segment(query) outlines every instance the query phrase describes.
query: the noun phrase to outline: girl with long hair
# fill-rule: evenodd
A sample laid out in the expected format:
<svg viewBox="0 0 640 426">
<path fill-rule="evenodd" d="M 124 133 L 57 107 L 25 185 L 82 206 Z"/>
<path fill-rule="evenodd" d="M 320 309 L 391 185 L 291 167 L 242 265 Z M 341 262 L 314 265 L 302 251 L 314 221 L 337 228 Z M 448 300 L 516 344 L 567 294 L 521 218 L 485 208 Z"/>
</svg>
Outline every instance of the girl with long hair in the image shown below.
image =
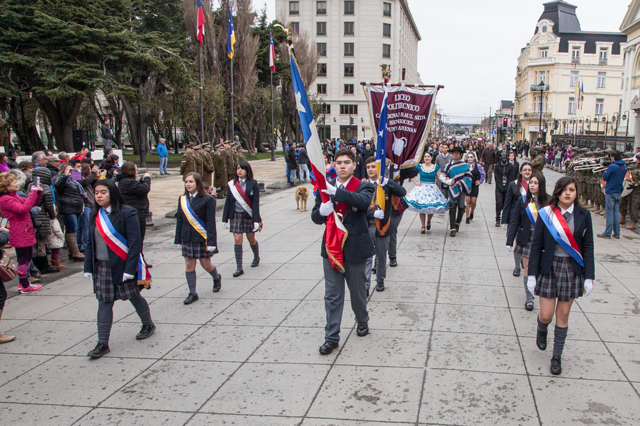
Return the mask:
<svg viewBox="0 0 640 426">
<path fill-rule="evenodd" d="M 466 198 L 466 224 L 469 224 L 472 219 L 473 221 L 474 213 L 479 193 L 479 187 L 484 181 L 486 177 L 486 174 L 482 166 L 478 162 L 476 153 L 473 151 L 468 151 L 466 155 L 468 164 L 472 175 L 472 186 L 470 194 Z"/>
<path fill-rule="evenodd" d="M 219 292 L 221 288 L 221 276 L 218 272 L 216 266 L 210 261 L 213 254 L 218 253 L 217 246 L 217 238 L 215 216 L 215 201 L 211 196 L 209 192 L 205 191 L 200 174 L 193 172 L 189 172 L 184 177 L 185 193 L 179 198 L 175 237 L 174 242 L 182 251 L 182 255 L 185 260 L 185 274 L 189 290 L 189 294 L 183 303 L 188 305 L 199 299 L 196 289 L 196 265 L 198 259 L 202 267 L 213 277 L 213 293 Z"/>
<path fill-rule="evenodd" d="M 257 181 L 253 179 L 253 173 L 250 164 L 246 161 L 240 161 L 237 166 L 235 178 L 228 183 L 229 191 L 225 203 L 222 220 L 223 224 L 234 236 L 234 250 L 236 259 L 237 269 L 233 274 L 234 278 L 243 274 L 243 234 L 246 234 L 254 257 L 250 267 L 258 267 L 260 260 L 258 243 L 255 237 L 255 232 L 259 231 L 261 224 L 259 209 L 259 189 Z"/>
<path fill-rule="evenodd" d="M 413 183 L 417 186 L 405 197 L 409 210 L 419 213 L 421 224 L 421 234 L 425 234 L 426 230 L 431 230 L 431 221 L 434 214 L 443 214 L 449 208 L 449 203 L 442 193 L 436 185 L 436 180 L 440 178 L 441 171 L 438 165 L 433 163 L 433 156 L 431 152 L 425 152 L 423 156 L 423 163 L 417 166 L 419 175 L 412 179 Z M 428 216 L 428 220 L 425 227 L 425 220 Z"/>
<path fill-rule="evenodd" d="M 503 229 L 507 229 L 511 216 L 511 211 L 518 197 L 525 199 L 528 187 L 528 183 L 533 173 L 533 169 L 531 163 L 525 161 L 520 166 L 516 180 L 509 183 L 502 211 L 502 216 L 501 223 Z M 514 257 L 515 267 L 513 272 L 513 276 L 520 277 L 522 260 L 520 255 L 514 252 Z"/>
<path fill-rule="evenodd" d="M 84 261 L 84 256 L 80 251 L 77 242 L 77 233 L 79 217 L 84 212 L 85 200 L 85 193 L 84 189 L 80 183 L 71 177 L 71 173 L 73 169 L 72 165 L 68 163 L 64 163 L 60 165 L 59 173 L 53 182 L 55 193 L 56 205 L 61 218 L 65 226 L 65 238 L 69 252 L 69 259 L 77 262 Z"/>
<path fill-rule="evenodd" d="M 554 336 L 554 345 L 550 370 L 553 375 L 561 374 L 561 356 L 567 335 L 569 314 L 574 300 L 579 297 L 589 295 L 593 289 L 595 276 L 595 267 L 592 222 L 590 212 L 578 204 L 579 190 L 577 181 L 572 177 L 562 177 L 556 184 L 549 205 L 540 210 L 531 246 L 528 268 L 528 289 L 540 298 L 540 307 L 537 331 L 537 345 L 540 350 L 546 350 L 548 326 L 555 314 L 556 320 Z"/>
<path fill-rule="evenodd" d="M 506 246 L 509 252 L 514 252 L 513 244 L 515 239 L 517 244 L 515 251 L 521 258 L 525 273 L 523 278 L 526 298 L 525 309 L 529 311 L 533 310 L 534 305 L 533 300 L 533 295 L 527 288 L 528 277 L 527 273 L 531 249 L 531 245 L 538 216 L 538 210 L 543 207 L 548 203 L 548 196 L 546 192 L 546 181 L 544 175 L 540 173 L 535 173 L 529 180 L 527 193 L 525 201 L 520 197 L 517 198 L 516 203 L 511 212 L 511 217 L 508 229 L 508 233 Z"/>
<path fill-rule="evenodd" d="M 152 320 L 148 303 L 140 294 L 142 288 L 147 288 L 151 281 L 141 257 L 141 238 L 138 218 L 135 209 L 125 205 L 115 184 L 109 180 L 100 180 L 94 187 L 95 204 L 91 212 L 89 226 L 89 237 L 84 266 L 84 276 L 93 282 L 94 292 L 99 303 L 97 318 L 98 342 L 95 348 L 87 354 L 92 358 L 99 358 L 110 352 L 109 340 L 113 319 L 113 305 L 116 300 L 129 300 L 135 309 L 142 322 L 141 331 L 136 335 L 136 340 L 144 340 L 151 336 L 156 328 Z"/>
</svg>

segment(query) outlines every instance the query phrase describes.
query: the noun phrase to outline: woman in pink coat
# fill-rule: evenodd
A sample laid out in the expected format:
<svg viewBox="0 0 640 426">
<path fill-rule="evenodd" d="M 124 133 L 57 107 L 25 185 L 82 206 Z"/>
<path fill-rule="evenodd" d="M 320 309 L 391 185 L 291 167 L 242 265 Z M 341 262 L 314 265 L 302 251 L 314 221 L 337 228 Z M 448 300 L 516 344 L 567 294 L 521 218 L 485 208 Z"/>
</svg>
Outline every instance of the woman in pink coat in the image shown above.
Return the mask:
<svg viewBox="0 0 640 426">
<path fill-rule="evenodd" d="M 43 193 L 41 187 L 31 187 L 31 191 L 29 195 L 26 199 L 17 194 L 19 187 L 16 176 L 10 173 L 0 173 L 0 212 L 4 218 L 8 218 L 8 223 L 10 238 L 10 245 L 15 249 L 17 257 L 19 282 L 20 282 L 20 292 L 25 293 L 37 291 L 41 289 L 41 285 L 32 285 L 28 280 L 28 270 L 32 257 L 32 246 L 36 243 L 35 230 L 31 217 L 30 211 L 39 201 Z"/>
</svg>

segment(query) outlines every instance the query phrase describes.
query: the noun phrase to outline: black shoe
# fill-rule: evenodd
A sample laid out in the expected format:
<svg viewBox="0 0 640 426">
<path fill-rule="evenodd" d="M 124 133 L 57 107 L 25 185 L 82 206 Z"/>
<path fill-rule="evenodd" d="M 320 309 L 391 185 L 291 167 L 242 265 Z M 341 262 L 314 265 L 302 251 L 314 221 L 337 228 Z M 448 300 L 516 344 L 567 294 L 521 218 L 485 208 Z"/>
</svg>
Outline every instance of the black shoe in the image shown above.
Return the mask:
<svg viewBox="0 0 640 426">
<path fill-rule="evenodd" d="M 48 265 L 41 270 L 41 274 L 45 274 L 54 273 L 60 272 L 60 270 L 49 265 Z"/>
<path fill-rule="evenodd" d="M 424 234 L 426 233 L 425 228 L 421 228 L 421 232 L 419 233 Z"/>
<path fill-rule="evenodd" d="M 221 287 L 221 276 L 219 273 L 217 279 L 214 279 L 213 292 L 216 293 L 220 291 Z"/>
<path fill-rule="evenodd" d="M 260 259 L 258 258 L 254 258 L 250 266 L 253 267 L 257 267 L 259 265 Z"/>
<path fill-rule="evenodd" d="M 338 348 L 339 345 L 338 342 L 326 341 L 325 342 L 319 349 L 320 354 L 327 355 L 332 353 L 334 349 Z"/>
<path fill-rule="evenodd" d="M 137 340 L 143 340 L 148 338 L 153 334 L 156 329 L 156 327 L 153 323 L 149 325 L 142 325 L 141 331 L 137 334 L 136 339 Z"/>
<path fill-rule="evenodd" d="M 450 231 L 450 235 L 451 237 L 455 237 L 457 232 L 455 229 L 454 229 Z"/>
<path fill-rule="evenodd" d="M 431 228 L 431 223 L 429 222 L 426 227 L 427 230 L 430 230 Z"/>
<path fill-rule="evenodd" d="M 398 263 L 397 264 L 397 259 L 395 258 L 390 258 L 390 261 L 389 266 L 392 267 L 397 267 Z"/>
<path fill-rule="evenodd" d="M 499 220 L 497 220 L 495 224 L 495 227 L 500 227 L 501 225 Z"/>
<path fill-rule="evenodd" d="M 531 301 L 529 301 L 525 303 L 525 309 L 528 311 L 532 311 L 534 307 L 534 303 Z"/>
<path fill-rule="evenodd" d="M 474 213 L 471 213 L 469 217 L 470 220 L 473 220 L 474 218 Z"/>
<path fill-rule="evenodd" d="M 366 296 L 369 297 L 370 295 L 370 289 L 366 289 Z"/>
<path fill-rule="evenodd" d="M 186 305 L 188 305 L 199 299 L 199 298 L 197 294 L 189 294 L 185 300 L 182 302 Z"/>
<path fill-rule="evenodd" d="M 357 336 L 361 337 L 365 336 L 369 334 L 369 330 L 368 323 L 363 323 L 365 324 L 359 324 L 357 327 Z"/>
<path fill-rule="evenodd" d="M 459 230 L 460 224 L 457 224 L 456 222 L 455 228 L 456 226 L 456 231 L 459 232 Z"/>
<path fill-rule="evenodd" d="M 536 343 L 539 349 L 542 350 L 546 350 L 547 344 L 547 339 L 548 331 L 544 331 L 537 330 L 537 334 Z"/>
<path fill-rule="evenodd" d="M 468 216 L 466 219 L 466 223 L 465 221 L 466 224 L 470 224 L 470 219 Z"/>
<path fill-rule="evenodd" d="M 96 359 L 101 357 L 106 354 L 110 352 L 110 349 L 108 345 L 99 342 L 94 349 L 87 354 L 90 357 Z"/>
<path fill-rule="evenodd" d="M 513 276 L 515 277 L 519 277 L 521 273 L 521 269 L 518 267 L 516 267 L 513 271 Z"/>
<path fill-rule="evenodd" d="M 381 282 L 378 282 L 376 287 L 376 291 L 381 292 L 385 290 L 384 281 L 379 281 Z"/>
<path fill-rule="evenodd" d="M 559 357 L 553 357 L 551 360 L 550 372 L 554 375 L 560 375 L 562 371 L 561 358 Z"/>
<path fill-rule="evenodd" d="M 233 277 L 237 277 L 243 274 L 244 274 L 244 273 L 243 269 L 239 269 L 241 268 L 237 269 L 233 274 Z"/>
<path fill-rule="evenodd" d="M 153 268 L 153 265 L 152 264 L 148 264 L 147 262 L 146 267 L 147 265 L 147 269 L 149 269 Z"/>
</svg>

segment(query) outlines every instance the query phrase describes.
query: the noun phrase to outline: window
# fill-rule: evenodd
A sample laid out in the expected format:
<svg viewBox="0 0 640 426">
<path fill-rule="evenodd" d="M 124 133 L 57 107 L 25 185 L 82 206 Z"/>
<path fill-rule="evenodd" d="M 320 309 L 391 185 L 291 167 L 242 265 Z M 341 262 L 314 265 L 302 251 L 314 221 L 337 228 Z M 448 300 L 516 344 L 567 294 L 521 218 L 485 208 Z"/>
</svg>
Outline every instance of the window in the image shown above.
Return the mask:
<svg viewBox="0 0 640 426">
<path fill-rule="evenodd" d="M 388 24 L 384 23 L 383 26 L 383 36 L 386 37 L 391 37 L 391 24 Z"/>
<path fill-rule="evenodd" d="M 326 76 L 327 74 L 327 64 L 319 64 L 321 63 L 317 64 L 317 76 Z"/>
<path fill-rule="evenodd" d="M 383 5 L 383 16 L 388 17 L 392 16 L 391 15 L 391 3 L 384 2 Z"/>
<path fill-rule="evenodd" d="M 352 63 L 345 63 L 344 66 L 344 76 L 347 77 L 353 77 L 354 75 L 354 64 Z"/>
<path fill-rule="evenodd" d="M 353 95 L 354 93 L 354 85 L 352 84 L 345 84 L 344 87 L 344 94 L 347 95 Z"/>
<path fill-rule="evenodd" d="M 539 114 L 541 105 L 540 104 L 541 100 L 540 96 L 534 96 L 534 103 L 533 105 L 535 114 Z M 542 105 L 543 112 L 545 109 L 548 113 L 548 97 L 545 97 L 541 99 L 544 104 L 545 105 Z"/>
<path fill-rule="evenodd" d="M 571 71 L 570 80 L 570 87 L 573 88 L 574 88 L 578 81 L 579 76 L 579 72 L 577 71 Z"/>
<path fill-rule="evenodd" d="M 599 64 L 602 65 L 607 65 L 608 51 L 609 50 L 605 48 L 601 48 L 599 52 Z"/>
<path fill-rule="evenodd" d="M 606 73 L 604 72 L 600 72 L 598 73 L 597 82 L 597 88 L 605 88 L 606 84 Z"/>
<path fill-rule="evenodd" d="M 548 48 L 540 48 L 539 51 L 539 58 L 547 58 L 548 56 Z"/>
<path fill-rule="evenodd" d="M 383 44 L 383 58 L 390 58 L 391 56 L 391 45 L 387 44 Z"/>
<path fill-rule="evenodd" d="M 568 112 L 569 115 L 575 115 L 576 113 L 577 106 L 576 101 L 574 97 L 570 97 L 569 99 Z"/>
<path fill-rule="evenodd" d="M 326 35 L 326 22 L 317 22 L 317 34 L 318 36 L 322 35 Z"/>
<path fill-rule="evenodd" d="M 326 15 L 326 1 L 317 1 L 317 7 L 316 11 L 317 15 Z"/>
<path fill-rule="evenodd" d="M 327 85 L 325 84 L 317 84 L 317 94 L 321 94 L 326 95 L 327 93 Z"/>
<path fill-rule="evenodd" d="M 352 1 L 344 1 L 344 14 L 347 15 L 353 15 L 355 12 L 354 7 L 355 9 L 354 3 L 356 2 Z"/>
<path fill-rule="evenodd" d="M 572 63 L 577 64 L 581 63 L 580 62 L 580 48 L 578 47 L 573 47 L 572 50 L 572 54 L 571 59 L 572 57 Z"/>
<path fill-rule="evenodd" d="M 344 105 L 340 105 L 340 114 L 345 115 L 357 115 L 358 113 L 358 105 L 346 105 L 342 104 Z"/>
<path fill-rule="evenodd" d="M 344 35 L 354 35 L 354 22 L 344 22 Z"/>
<path fill-rule="evenodd" d="M 354 43 L 344 43 L 344 56 L 354 56 Z"/>
<path fill-rule="evenodd" d="M 603 115 L 604 113 L 604 99 L 596 99 L 596 102 L 595 115 Z"/>
<path fill-rule="evenodd" d="M 624 89 L 624 73 L 622 73 L 621 82 L 621 89 Z"/>
<path fill-rule="evenodd" d="M 289 15 L 299 15 L 299 1 L 290 1 L 289 4 Z"/>
<path fill-rule="evenodd" d="M 323 57 L 327 55 L 327 44 L 325 43 L 317 43 L 317 50 L 318 56 L 323 56 Z"/>
<path fill-rule="evenodd" d="M 291 27 L 292 34 L 296 34 L 295 35 L 299 34 L 299 22 L 292 22 L 290 23 Z"/>
<path fill-rule="evenodd" d="M 322 106 L 322 113 L 325 114 L 331 114 L 331 105 L 329 104 L 323 103 Z"/>
</svg>

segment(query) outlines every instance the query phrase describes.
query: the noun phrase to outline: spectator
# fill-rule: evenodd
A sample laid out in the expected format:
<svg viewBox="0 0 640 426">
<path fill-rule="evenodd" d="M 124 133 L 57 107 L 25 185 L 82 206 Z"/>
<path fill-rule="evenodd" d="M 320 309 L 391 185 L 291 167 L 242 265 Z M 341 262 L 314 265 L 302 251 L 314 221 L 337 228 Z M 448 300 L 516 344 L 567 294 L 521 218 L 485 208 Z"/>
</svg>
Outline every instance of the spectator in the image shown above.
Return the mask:
<svg viewBox="0 0 640 426">
<path fill-rule="evenodd" d="M 328 154 L 324 153 L 325 167 L 326 175 L 326 179 L 329 180 L 333 180 L 337 178 L 337 172 L 335 168 L 331 165 Z"/>
<path fill-rule="evenodd" d="M 12 148 L 8 150 L 7 166 L 8 165 L 10 169 L 13 169 L 18 168 L 17 157 L 17 151 Z"/>
<path fill-rule="evenodd" d="M 58 155 L 59 161 L 59 163 L 64 163 L 69 161 L 70 157 L 65 151 L 60 151 Z"/>
<path fill-rule="evenodd" d="M 0 173 L 10 172 L 10 168 L 7 164 L 7 155 L 4 153 L 0 153 Z"/>
<path fill-rule="evenodd" d="M 24 161 L 19 164 L 19 165 L 18 169 L 11 169 L 14 170 L 18 170 L 22 171 L 25 176 L 25 187 L 27 187 L 30 183 L 32 179 L 32 172 L 34 169 L 34 165 L 32 162 Z"/>
<path fill-rule="evenodd" d="M 355 156 L 356 170 L 355 168 L 354 176 L 358 179 L 362 180 L 366 177 L 367 177 L 366 171 L 366 167 L 364 161 L 357 150 L 356 146 L 352 146 L 351 149 Z"/>
<path fill-rule="evenodd" d="M 94 185 L 98 178 L 96 174 L 100 171 L 94 165 L 93 170 L 90 165 L 85 163 L 77 163 L 81 171 L 82 179 L 78 180 L 78 182 L 83 188 L 85 192 L 83 212 L 78 216 L 78 228 L 76 234 L 76 239 L 78 246 L 80 252 L 84 253 L 89 240 L 89 218 L 91 209 L 94 203 Z"/>
<path fill-rule="evenodd" d="M 32 285 L 28 279 L 28 273 L 29 265 L 32 259 L 32 248 L 36 241 L 34 224 L 31 218 L 30 211 L 38 202 L 42 195 L 42 187 L 32 187 L 29 195 L 26 199 L 17 194 L 19 187 L 19 183 L 17 177 L 11 173 L 2 173 L 0 176 L 0 211 L 4 217 L 8 219 L 10 239 L 10 244 L 15 250 L 17 257 L 20 293 L 25 293 L 37 291 L 41 289 L 41 285 Z"/>
<path fill-rule="evenodd" d="M 80 161 L 86 157 L 88 156 L 89 152 L 88 148 L 85 147 L 81 149 L 81 151 L 72 157 L 71 158 L 72 160 L 76 159 Z"/>
<path fill-rule="evenodd" d="M 34 168 L 42 167 L 46 167 L 48 163 L 47 158 L 44 152 L 40 151 L 38 151 L 32 154 L 32 163 L 34 164 Z"/>
<path fill-rule="evenodd" d="M 48 155 L 47 160 L 46 168 L 50 170 L 50 175 L 53 176 L 57 175 L 59 171 L 59 167 L 60 163 L 59 158 L 58 158 L 54 156 L 49 156 Z"/>
<path fill-rule="evenodd" d="M 39 186 L 42 187 L 42 196 L 37 204 L 40 210 L 37 219 L 39 225 L 35 232 L 37 242 L 36 245 L 36 252 L 33 258 L 33 262 L 40 272 L 44 274 L 59 272 L 59 269 L 50 266 L 47 254 L 47 238 L 52 234 L 50 223 L 51 220 L 56 218 L 56 214 L 53 194 L 50 187 L 51 183 L 51 174 L 44 168 L 38 168 L 33 171 L 33 177 L 39 178 Z"/>
<path fill-rule="evenodd" d="M 370 156 L 374 156 L 376 155 L 374 151 L 372 150 L 370 142 L 365 145 L 365 149 L 362 154 L 362 158 L 366 165 L 366 161 Z"/>
<path fill-rule="evenodd" d="M 164 138 L 160 138 L 157 147 L 157 154 L 158 152 L 160 162 L 159 167 L 159 171 L 160 175 L 168 175 L 167 167 L 168 159 L 168 150 L 166 146 L 166 142 Z"/>
<path fill-rule="evenodd" d="M 54 184 L 56 203 L 60 215 L 65 227 L 65 239 L 69 252 L 69 259 L 78 262 L 84 261 L 84 256 L 79 250 L 77 243 L 77 234 L 79 216 L 84 212 L 84 204 L 85 192 L 81 184 L 71 178 L 71 173 L 72 167 L 68 162 L 60 166 L 59 174 L 54 180 Z"/>
<path fill-rule="evenodd" d="M 60 224 L 57 218 L 56 218 L 49 221 L 51 229 L 51 234 L 47 239 L 47 247 L 51 252 L 51 263 L 53 267 L 61 270 L 67 268 L 66 266 L 60 263 L 60 250 L 64 245 L 65 238 L 60 227 Z M 57 209 L 56 212 L 57 215 Z"/>
<path fill-rule="evenodd" d="M 310 179 L 308 163 L 309 161 L 308 154 L 304 145 L 302 145 L 298 151 L 297 161 L 299 169 L 299 177 L 300 181 L 309 183 Z M 304 171 L 304 177 L 302 176 Z"/>
<path fill-rule="evenodd" d="M 295 178 L 298 166 L 297 165 L 295 149 L 293 145 L 294 144 L 290 144 L 286 159 L 289 171 L 288 181 L 289 181 L 291 187 L 295 186 Z"/>
<path fill-rule="evenodd" d="M 2 248 L 9 243 L 10 236 L 9 235 L 9 231 L 3 226 L 0 230 L 0 259 L 4 256 L 4 252 Z M 4 284 L 0 279 L 0 317 L 1 319 L 4 308 L 5 302 L 7 298 L 7 292 Z M 0 332 L 0 344 L 7 343 L 15 340 L 15 336 L 10 336 Z"/>
<path fill-rule="evenodd" d="M 101 134 L 103 139 L 104 147 L 104 155 L 107 155 L 112 148 L 113 140 L 113 135 L 111 130 L 109 126 L 109 118 L 103 120 L 103 124 L 101 126 Z"/>
<path fill-rule="evenodd" d="M 600 238 L 610 239 L 613 231 L 613 238 L 620 239 L 620 217 L 619 208 L 624 181 L 627 171 L 626 165 L 622 159 L 621 153 L 613 149 L 609 153 L 609 157 L 612 162 L 602 176 L 602 180 L 606 182 L 605 189 L 605 202 L 606 228 L 604 233 L 596 235 Z"/>
<path fill-rule="evenodd" d="M 492 181 L 493 169 L 497 159 L 496 153 L 492 143 L 487 143 L 480 157 L 480 164 L 483 165 L 487 176 L 487 183 L 491 185 Z"/>
</svg>

